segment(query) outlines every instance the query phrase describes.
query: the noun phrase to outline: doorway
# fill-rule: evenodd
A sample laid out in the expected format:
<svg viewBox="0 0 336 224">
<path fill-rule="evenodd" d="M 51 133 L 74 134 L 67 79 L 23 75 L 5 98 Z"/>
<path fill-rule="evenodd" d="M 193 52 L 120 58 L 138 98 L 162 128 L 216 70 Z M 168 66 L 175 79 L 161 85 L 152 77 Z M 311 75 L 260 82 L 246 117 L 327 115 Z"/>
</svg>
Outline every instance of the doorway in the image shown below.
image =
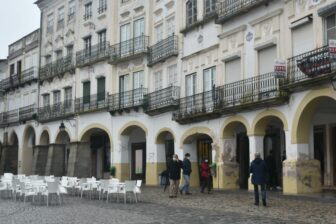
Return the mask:
<svg viewBox="0 0 336 224">
<path fill-rule="evenodd" d="M 110 152 L 109 148 L 110 148 L 109 138 L 107 134 L 102 132 L 103 133 L 97 133 L 93 134 L 90 138 L 91 154 L 91 173 L 93 177 L 94 175 L 97 179 L 101 179 L 105 177 L 105 176 L 109 176 L 110 162 Z"/>
<path fill-rule="evenodd" d="M 324 168 L 325 166 L 324 157 L 326 150 L 326 127 L 324 126 L 315 126 L 313 130 L 314 130 L 314 158 L 320 162 L 320 167 L 321 173 L 322 183 L 324 186 L 324 174 L 325 170 Z"/>
<path fill-rule="evenodd" d="M 248 189 L 249 169 L 250 158 L 249 157 L 249 139 L 246 133 L 246 132 L 242 133 L 238 133 L 236 139 L 236 160 L 239 165 L 239 183 L 240 189 L 244 189 L 246 190 Z"/>
<path fill-rule="evenodd" d="M 336 126 L 333 126 L 331 129 L 331 146 L 330 150 L 331 154 L 332 173 L 333 182 L 332 180 L 332 182 L 334 187 L 336 187 Z"/>
<path fill-rule="evenodd" d="M 132 180 L 142 180 L 144 183 L 146 179 L 146 143 L 133 143 L 132 146 L 132 165 L 131 163 L 132 177 L 131 175 Z"/>
<path fill-rule="evenodd" d="M 200 170 L 201 164 L 204 159 L 208 159 L 208 162 L 210 166 L 212 163 L 212 139 L 210 138 L 205 138 L 203 139 L 199 139 L 197 142 L 197 156 L 199 172 L 200 182 L 201 184 L 202 182 Z"/>
</svg>

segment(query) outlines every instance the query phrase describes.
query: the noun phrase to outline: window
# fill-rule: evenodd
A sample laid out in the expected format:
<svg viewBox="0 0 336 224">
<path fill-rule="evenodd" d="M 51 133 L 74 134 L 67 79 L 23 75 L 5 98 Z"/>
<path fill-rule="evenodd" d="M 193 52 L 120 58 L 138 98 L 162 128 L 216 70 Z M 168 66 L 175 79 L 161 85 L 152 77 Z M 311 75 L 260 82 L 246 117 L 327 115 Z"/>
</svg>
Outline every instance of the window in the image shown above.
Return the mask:
<svg viewBox="0 0 336 224">
<path fill-rule="evenodd" d="M 125 25 L 120 26 L 120 42 L 121 42 L 120 46 L 121 56 L 128 55 L 131 49 L 131 47 L 127 40 L 129 40 L 131 36 L 130 31 L 131 31 L 129 22 L 128 24 L 123 24 Z"/>
<path fill-rule="evenodd" d="M 50 64 L 52 59 L 50 55 L 46 55 L 48 56 L 45 56 L 45 64 Z"/>
<path fill-rule="evenodd" d="M 15 64 L 11 64 L 10 67 L 10 75 L 13 75 L 15 72 Z"/>
<path fill-rule="evenodd" d="M 137 89 L 143 87 L 144 85 L 144 71 L 139 71 L 134 73 L 133 74 L 133 89 Z"/>
<path fill-rule="evenodd" d="M 213 68 L 206 69 L 204 70 L 203 75 L 203 90 L 204 92 L 212 90 L 214 85 L 215 85 L 216 69 L 215 67 L 211 67 Z"/>
<path fill-rule="evenodd" d="M 85 55 L 86 57 L 91 55 L 91 38 L 92 40 L 91 36 L 84 38 L 84 43 Z"/>
<path fill-rule="evenodd" d="M 59 50 L 55 52 L 56 56 L 56 60 L 61 60 L 63 56 L 62 51 L 63 50 Z"/>
<path fill-rule="evenodd" d="M 58 13 L 57 28 L 58 29 L 60 29 L 64 27 L 64 7 L 60 7 L 62 8 L 59 8 Z"/>
<path fill-rule="evenodd" d="M 98 13 L 102 13 L 106 11 L 107 9 L 107 1 L 105 0 L 99 0 L 99 4 Z"/>
<path fill-rule="evenodd" d="M 145 48 L 145 42 L 143 38 L 144 32 L 144 18 L 142 18 L 135 21 L 134 22 L 134 27 L 133 35 L 135 39 L 134 42 L 134 50 L 135 52 L 139 50 L 141 51 L 142 50 Z"/>
<path fill-rule="evenodd" d="M 196 73 L 189 75 L 186 76 L 186 96 L 191 96 L 196 94 Z"/>
<path fill-rule="evenodd" d="M 92 2 L 88 3 L 85 5 L 85 7 L 84 20 L 87 20 L 91 18 L 92 16 Z"/>
<path fill-rule="evenodd" d="M 64 89 L 64 101 L 67 102 L 71 102 L 72 98 L 72 87 L 68 87 Z"/>
<path fill-rule="evenodd" d="M 156 42 L 158 42 L 162 41 L 163 37 L 163 25 L 161 24 L 155 27 Z"/>
<path fill-rule="evenodd" d="M 17 75 L 20 75 L 22 71 L 22 63 L 23 62 L 19 61 L 17 63 Z"/>
<path fill-rule="evenodd" d="M 171 17 L 173 18 L 169 18 L 167 21 L 167 36 L 172 36 L 174 34 L 175 30 L 175 17 Z"/>
<path fill-rule="evenodd" d="M 155 72 L 153 76 L 154 76 L 154 89 L 155 91 L 159 90 L 163 88 L 162 83 L 163 85 L 162 78 L 162 72 L 161 70 L 156 72 Z"/>
<path fill-rule="evenodd" d="M 186 16 L 187 22 L 186 20 L 187 26 L 189 26 L 193 24 L 197 21 L 197 0 L 188 0 L 186 4 Z"/>
<path fill-rule="evenodd" d="M 49 94 L 45 94 L 44 96 L 43 94 L 43 106 L 45 107 L 50 105 L 50 95 Z"/>
<path fill-rule="evenodd" d="M 129 90 L 128 86 L 129 82 L 129 76 L 128 74 L 126 75 L 120 76 L 119 81 L 120 89 L 119 87 L 119 92 L 124 92 Z"/>
<path fill-rule="evenodd" d="M 216 0 L 206 0 L 204 1 L 205 11 L 205 15 L 207 15 L 212 14 L 215 10 Z"/>
<path fill-rule="evenodd" d="M 97 79 L 97 99 L 98 101 L 105 100 L 105 77 L 101 77 Z"/>
<path fill-rule="evenodd" d="M 98 39 L 99 49 L 100 51 L 104 51 L 106 48 L 106 30 L 102 30 L 104 31 L 100 31 L 98 34 Z"/>
<path fill-rule="evenodd" d="M 276 50 L 277 50 L 276 46 L 270 46 L 272 47 L 265 48 L 258 51 L 258 60 L 259 70 L 259 74 L 264 74 L 269 73 L 274 71 L 274 62 L 277 57 L 277 53 Z"/>
<path fill-rule="evenodd" d="M 237 81 L 239 81 L 241 78 L 241 60 L 240 58 L 225 62 L 225 83 L 231 83 Z"/>
<path fill-rule="evenodd" d="M 175 64 L 176 65 L 172 65 L 167 68 L 168 80 L 168 86 L 178 86 L 177 73 L 177 65 Z"/>
<path fill-rule="evenodd" d="M 83 82 L 83 104 L 91 103 L 90 102 L 90 81 L 85 81 L 87 82 Z"/>
<path fill-rule="evenodd" d="M 73 53 L 73 45 L 70 45 L 66 47 L 67 51 L 67 57 L 72 57 Z"/>
<path fill-rule="evenodd" d="M 47 19 L 47 33 L 49 34 L 53 33 L 53 29 L 54 21 L 53 15 L 52 14 L 48 16 Z"/>
<path fill-rule="evenodd" d="M 329 40 L 334 39 L 335 41 L 336 37 L 336 15 L 334 14 L 329 16 L 325 18 L 326 22 L 326 41 L 328 45 L 329 41 Z"/>
<path fill-rule="evenodd" d="M 72 0 L 69 2 L 69 8 L 68 19 L 69 21 L 75 18 L 75 13 L 76 7 L 75 2 L 76 1 Z"/>
<path fill-rule="evenodd" d="M 55 91 L 53 93 L 53 104 L 56 105 L 60 103 L 60 101 L 61 95 L 59 90 Z"/>
</svg>

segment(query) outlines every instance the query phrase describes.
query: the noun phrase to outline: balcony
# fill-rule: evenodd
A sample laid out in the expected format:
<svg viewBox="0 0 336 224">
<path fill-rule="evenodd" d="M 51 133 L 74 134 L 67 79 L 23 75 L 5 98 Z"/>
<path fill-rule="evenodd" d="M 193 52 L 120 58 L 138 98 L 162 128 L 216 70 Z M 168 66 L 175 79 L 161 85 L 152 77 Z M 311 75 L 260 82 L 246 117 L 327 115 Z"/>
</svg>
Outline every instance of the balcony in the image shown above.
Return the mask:
<svg viewBox="0 0 336 224">
<path fill-rule="evenodd" d="M 2 80 L 2 87 L 4 91 L 8 91 L 12 89 L 14 89 L 18 87 L 19 87 L 20 83 L 19 76 L 15 74 L 11 74 L 13 75 L 10 75 L 10 77 L 8 77 Z"/>
<path fill-rule="evenodd" d="M 28 106 L 22 107 L 19 109 L 19 119 L 21 122 L 25 122 L 27 121 L 36 119 L 37 112 L 37 108 L 36 108 L 35 104 L 33 104 Z"/>
<path fill-rule="evenodd" d="M 163 89 L 150 93 L 145 96 L 145 113 L 146 113 L 152 116 L 155 115 L 169 111 L 178 109 L 179 104 L 180 88 L 176 86 L 170 86 L 170 87 Z"/>
<path fill-rule="evenodd" d="M 256 7 L 264 3 L 266 3 L 271 0 L 219 0 L 216 6 L 216 12 L 217 16 L 216 23 L 220 24 L 225 22 L 235 16 L 248 12 L 251 8 Z"/>
<path fill-rule="evenodd" d="M 17 109 L 13 109 L 15 110 L 9 110 L 11 111 L 4 112 L 0 114 L 0 127 L 4 127 L 9 126 L 13 124 L 18 124 L 19 122 L 19 110 Z"/>
<path fill-rule="evenodd" d="M 38 77 L 38 69 L 36 67 L 32 67 L 30 68 L 25 70 L 21 73 L 20 78 L 20 83 L 21 85 L 28 84 L 32 83 L 33 82 L 37 81 Z"/>
<path fill-rule="evenodd" d="M 106 92 L 101 93 L 95 94 L 93 95 L 85 96 L 81 98 L 77 98 L 75 101 L 75 111 L 78 115 L 79 114 L 98 111 L 102 110 L 106 110 L 108 107 L 108 96 Z"/>
<path fill-rule="evenodd" d="M 74 104 L 72 100 L 69 100 L 62 102 L 51 105 L 40 107 L 38 111 L 38 118 L 39 122 L 43 123 L 51 121 L 61 120 L 72 116 L 74 115 Z"/>
<path fill-rule="evenodd" d="M 303 90 L 311 87 L 320 85 L 325 82 L 330 80 L 335 74 L 335 62 L 332 60 L 330 51 L 329 46 L 325 46 L 320 48 L 298 55 L 288 59 L 287 66 L 288 79 L 285 88 L 291 91 Z"/>
<path fill-rule="evenodd" d="M 110 47 L 109 42 L 103 42 L 105 43 L 100 43 L 91 47 L 87 49 L 85 49 L 76 53 L 76 65 L 77 67 L 81 67 L 88 66 L 101 61 L 107 60 L 109 57 Z"/>
<path fill-rule="evenodd" d="M 178 55 L 178 37 L 174 35 L 171 36 L 165 39 L 150 47 L 149 46 L 148 55 L 148 66 L 152 66 L 157 63 L 165 61 L 167 58 Z"/>
<path fill-rule="evenodd" d="M 223 114 L 229 114 L 249 110 L 283 104 L 288 101 L 288 95 L 282 88 L 284 81 L 283 79 L 278 79 L 273 72 L 261 75 L 228 84 L 215 88 L 211 91 L 205 92 L 180 99 L 180 103 L 179 110 L 175 113 L 173 119 L 182 124 L 183 124 L 206 120 L 219 117 Z"/>
<path fill-rule="evenodd" d="M 90 13 L 85 13 L 83 16 L 84 21 L 86 21 L 92 18 L 92 12 L 88 12 Z"/>
<path fill-rule="evenodd" d="M 119 43 L 112 46 L 111 45 L 110 58 L 110 62 L 111 64 L 115 64 L 124 61 L 129 60 L 147 53 L 148 49 L 149 37 L 144 35 L 142 35 L 126 41 L 124 41 Z"/>
<path fill-rule="evenodd" d="M 108 100 L 109 102 L 109 110 L 112 115 L 116 112 L 122 113 L 122 111 L 124 111 L 128 112 L 132 109 L 138 111 L 138 108 L 143 106 L 144 104 L 144 97 L 146 93 L 147 95 L 147 89 L 142 87 L 140 88 L 110 95 Z"/>
<path fill-rule="evenodd" d="M 102 14 L 102 13 L 106 12 L 107 8 L 107 4 L 106 3 L 98 7 L 98 14 Z"/>
<path fill-rule="evenodd" d="M 73 58 L 70 54 L 70 56 L 67 56 L 61 59 L 59 59 L 52 63 L 47 64 L 44 66 L 40 68 L 40 73 L 39 80 L 41 81 L 50 80 L 57 76 L 61 76 L 68 72 L 72 74 L 76 73 L 75 72 L 75 68 L 73 60 Z"/>
</svg>

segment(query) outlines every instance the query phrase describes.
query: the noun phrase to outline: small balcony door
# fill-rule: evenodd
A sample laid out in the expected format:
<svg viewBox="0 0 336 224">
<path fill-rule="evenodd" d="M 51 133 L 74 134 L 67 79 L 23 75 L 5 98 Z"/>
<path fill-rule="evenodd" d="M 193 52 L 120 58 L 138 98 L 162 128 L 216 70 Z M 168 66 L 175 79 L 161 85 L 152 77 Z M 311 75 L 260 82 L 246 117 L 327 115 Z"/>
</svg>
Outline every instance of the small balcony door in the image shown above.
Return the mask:
<svg viewBox="0 0 336 224">
<path fill-rule="evenodd" d="M 83 105 L 82 105 L 84 110 L 90 107 L 90 94 L 91 96 L 90 89 L 90 82 L 88 81 L 89 82 L 84 82 L 83 85 Z"/>
<path fill-rule="evenodd" d="M 129 92 L 128 94 L 129 88 L 129 74 L 121 76 L 120 75 L 119 82 L 119 94 L 120 96 L 119 100 L 119 104 L 121 108 L 127 107 L 130 101 Z"/>
<path fill-rule="evenodd" d="M 126 24 L 125 24 L 120 27 L 120 57 L 128 56 L 129 55 L 131 51 L 131 47 L 130 42 L 131 34 L 130 23 Z"/>
<path fill-rule="evenodd" d="M 192 111 L 193 108 L 195 104 L 196 85 L 196 73 L 186 76 L 186 84 L 185 82 L 186 88 L 187 106 L 187 108 L 186 108 L 188 112 Z"/>
<path fill-rule="evenodd" d="M 214 86 L 215 85 L 216 69 L 215 67 L 211 67 L 213 68 L 206 69 L 204 70 L 203 75 L 203 109 L 205 109 L 208 113 L 208 111 L 212 111 L 214 108 L 215 98 L 216 98 Z"/>
<path fill-rule="evenodd" d="M 98 107 L 104 107 L 105 105 L 105 100 L 106 96 L 105 91 L 105 77 L 100 77 L 102 78 L 97 79 L 97 101 Z"/>
</svg>

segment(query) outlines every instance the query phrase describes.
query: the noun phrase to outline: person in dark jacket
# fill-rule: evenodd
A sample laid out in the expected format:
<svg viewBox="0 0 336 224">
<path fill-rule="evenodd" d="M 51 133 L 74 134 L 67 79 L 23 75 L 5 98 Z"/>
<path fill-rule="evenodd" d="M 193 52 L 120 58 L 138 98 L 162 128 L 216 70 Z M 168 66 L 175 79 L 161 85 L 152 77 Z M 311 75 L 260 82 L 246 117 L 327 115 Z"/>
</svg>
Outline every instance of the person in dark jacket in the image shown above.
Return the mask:
<svg viewBox="0 0 336 224">
<path fill-rule="evenodd" d="M 186 153 L 183 162 L 183 173 L 184 185 L 180 188 L 180 192 L 182 195 L 184 191 L 186 195 L 191 195 L 190 190 L 189 192 L 190 180 L 190 175 L 192 171 L 191 166 L 190 158 L 190 154 L 188 153 Z"/>
<path fill-rule="evenodd" d="M 177 195 L 179 187 L 179 183 L 181 176 L 181 170 L 183 166 L 182 162 L 183 161 L 179 160 L 178 155 L 174 154 L 173 159 L 170 163 L 169 168 L 170 190 L 170 198 L 174 198 L 178 196 Z"/>
<path fill-rule="evenodd" d="M 262 199 L 263 205 L 266 206 L 266 191 L 265 186 L 266 182 L 267 168 L 265 162 L 261 159 L 260 154 L 259 152 L 255 153 L 255 158 L 252 162 L 250 166 L 250 170 L 249 171 L 252 175 L 252 183 L 254 186 L 255 201 L 255 205 L 259 206 L 259 185 L 261 189 Z"/>
<path fill-rule="evenodd" d="M 201 193 L 204 193 L 204 189 L 207 188 L 209 194 L 211 190 L 210 181 L 210 167 L 207 159 L 204 159 L 202 163 L 201 164 L 201 168 L 200 166 L 201 172 L 201 181 L 202 179 Z"/>
<path fill-rule="evenodd" d="M 265 161 L 267 168 L 268 173 L 267 184 L 267 189 L 269 190 L 271 189 L 276 190 L 277 183 L 276 182 L 277 173 L 276 170 L 276 163 L 275 159 L 273 155 L 273 151 L 271 150 L 265 160 Z"/>
</svg>

